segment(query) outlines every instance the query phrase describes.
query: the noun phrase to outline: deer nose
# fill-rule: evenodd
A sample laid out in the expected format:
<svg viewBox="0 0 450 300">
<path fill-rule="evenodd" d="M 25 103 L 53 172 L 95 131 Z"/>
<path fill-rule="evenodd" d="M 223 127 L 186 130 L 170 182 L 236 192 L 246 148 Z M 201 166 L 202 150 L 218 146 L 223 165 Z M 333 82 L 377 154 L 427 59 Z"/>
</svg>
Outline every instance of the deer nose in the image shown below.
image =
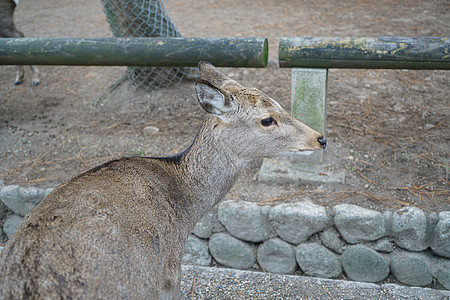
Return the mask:
<svg viewBox="0 0 450 300">
<path fill-rule="evenodd" d="M 326 147 L 327 142 L 325 137 L 321 136 L 323 137 L 318 138 L 318 141 L 319 143 L 322 147 L 322 149 L 325 149 Z"/>
</svg>

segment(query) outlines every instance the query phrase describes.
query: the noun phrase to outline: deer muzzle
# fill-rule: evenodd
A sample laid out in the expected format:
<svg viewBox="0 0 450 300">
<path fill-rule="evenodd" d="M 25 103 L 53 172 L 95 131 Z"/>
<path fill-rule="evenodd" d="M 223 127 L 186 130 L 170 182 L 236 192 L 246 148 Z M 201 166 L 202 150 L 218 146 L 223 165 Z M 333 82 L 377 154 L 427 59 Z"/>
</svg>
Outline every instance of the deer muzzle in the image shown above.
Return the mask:
<svg viewBox="0 0 450 300">
<path fill-rule="evenodd" d="M 326 138 L 322 136 L 317 139 L 323 150 L 324 148 L 325 150 L 327 143 Z"/>
</svg>

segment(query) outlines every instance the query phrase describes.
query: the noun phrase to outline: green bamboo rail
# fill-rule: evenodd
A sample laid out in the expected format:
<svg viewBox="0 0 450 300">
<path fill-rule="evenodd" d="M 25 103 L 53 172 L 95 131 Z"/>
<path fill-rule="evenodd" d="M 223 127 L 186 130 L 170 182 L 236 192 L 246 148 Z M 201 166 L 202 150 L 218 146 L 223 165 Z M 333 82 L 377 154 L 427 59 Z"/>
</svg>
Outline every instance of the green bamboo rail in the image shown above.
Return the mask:
<svg viewBox="0 0 450 300">
<path fill-rule="evenodd" d="M 289 68 L 305 67 L 310 68 L 362 68 L 371 69 L 375 68 L 398 69 L 450 69 L 450 37 L 421 37 L 417 38 L 405 37 L 345 37 L 341 38 L 319 37 L 294 37 L 290 38 L 281 38 L 279 48 L 279 61 L 280 67 Z"/>
<path fill-rule="evenodd" d="M 22 38 L 14 39 L 6 38 L 0 40 L 0 65 L 66 65 L 89 66 L 149 66 L 172 67 L 196 67 L 199 60 L 207 60 L 219 67 L 266 67 L 268 59 L 268 43 L 266 38 L 97 38 L 93 39 L 47 38 Z"/>
</svg>

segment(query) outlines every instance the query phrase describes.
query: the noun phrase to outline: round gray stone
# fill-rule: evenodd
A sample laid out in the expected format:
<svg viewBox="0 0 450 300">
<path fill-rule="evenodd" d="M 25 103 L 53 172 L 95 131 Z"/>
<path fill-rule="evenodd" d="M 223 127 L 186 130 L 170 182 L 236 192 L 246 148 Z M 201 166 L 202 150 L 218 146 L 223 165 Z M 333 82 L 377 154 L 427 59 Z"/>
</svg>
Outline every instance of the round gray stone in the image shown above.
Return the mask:
<svg viewBox="0 0 450 300">
<path fill-rule="evenodd" d="M 375 251 L 366 247 L 357 245 L 350 248 L 343 252 L 341 257 L 343 270 L 351 280 L 367 282 L 378 282 L 383 280 L 389 275 L 389 264 L 384 260 L 382 256 Z"/>
<path fill-rule="evenodd" d="M 26 188 L 15 185 L 9 185 L 3 187 L 0 191 L 0 198 L 3 203 L 12 211 L 17 215 L 24 216 L 32 210 L 50 193 L 52 189 L 39 189 L 34 187 Z"/>
<path fill-rule="evenodd" d="M 295 254 L 293 246 L 282 240 L 277 238 L 275 239 L 270 239 L 260 245 L 257 252 L 258 261 L 261 265 L 264 270 L 273 273 L 286 274 L 290 274 L 294 273 L 297 268 L 297 262 L 296 264 Z"/>
<path fill-rule="evenodd" d="M 143 132 L 145 136 L 149 136 L 159 133 L 159 131 L 160 131 L 158 127 L 152 126 L 147 126 L 143 128 Z"/>
<path fill-rule="evenodd" d="M 335 213 L 334 219 L 335 225 L 344 240 L 349 243 L 354 244 L 363 242 L 376 240 L 386 235 L 386 228 L 384 216 L 380 212 L 349 204 L 341 204 L 335 206 L 333 209 Z"/>
<path fill-rule="evenodd" d="M 434 230 L 433 237 L 432 250 L 435 254 L 449 258 L 450 258 L 450 211 L 445 211 L 438 214 L 439 220 Z"/>
<path fill-rule="evenodd" d="M 300 202 L 298 203 L 292 203 L 282 204 L 274 207 L 270 210 L 269 215 L 270 223 L 280 238 L 292 244 L 298 244 L 307 240 L 312 235 L 321 231 L 332 224 L 332 218 L 326 210 L 325 207 L 316 205 L 310 202 Z"/>
<path fill-rule="evenodd" d="M 236 201 L 223 201 L 218 208 L 218 217 L 220 221 L 225 227 L 228 232 L 235 237 L 245 241 L 256 242 L 260 242 L 269 239 L 270 227 L 267 214 L 264 214 L 260 206 L 252 202 Z"/>
<path fill-rule="evenodd" d="M 211 262 L 211 256 L 209 252 L 208 245 L 207 241 L 202 240 L 191 234 L 186 241 L 184 254 L 182 262 L 185 264 L 197 265 L 202 266 L 210 266 Z"/>
<path fill-rule="evenodd" d="M 212 256 L 216 261 L 224 266 L 237 269 L 251 269 L 256 261 L 255 246 L 235 238 L 230 235 L 226 233 L 218 233 L 211 235 L 209 241 L 209 246 L 210 252 Z"/>
<path fill-rule="evenodd" d="M 213 209 L 205 214 L 195 226 L 193 232 L 198 237 L 206 239 L 209 238 L 212 233 L 214 228 L 218 222 L 217 209 L 215 206 Z"/>
<path fill-rule="evenodd" d="M 320 238 L 322 242 L 323 245 L 337 253 L 342 254 L 346 245 L 345 244 L 339 237 L 339 235 L 337 231 L 336 231 L 333 226 L 332 228 L 328 228 L 321 232 L 320 234 Z"/>
<path fill-rule="evenodd" d="M 3 230 L 6 235 L 9 238 L 7 239 L 11 238 L 16 231 L 22 223 L 23 222 L 23 218 L 21 216 L 15 215 L 11 215 L 7 217 L 3 225 Z"/>
<path fill-rule="evenodd" d="M 374 243 L 370 247 L 379 252 L 389 253 L 393 252 L 393 246 L 389 238 L 384 238 L 373 242 Z"/>
<path fill-rule="evenodd" d="M 401 248 L 412 251 L 421 251 L 429 247 L 426 241 L 427 231 L 427 219 L 425 213 L 421 210 L 415 207 L 405 207 L 395 212 L 392 216 L 392 225 L 391 230 L 394 237 L 394 242 Z"/>
<path fill-rule="evenodd" d="M 425 286 L 431 284 L 433 279 L 430 271 L 426 262 L 418 257 L 408 257 L 408 254 L 405 254 L 405 257 L 401 258 L 397 257 L 391 259 L 391 271 L 395 278 L 401 282 L 408 285 L 415 286 Z"/>
<path fill-rule="evenodd" d="M 444 270 L 440 272 L 437 277 L 438 282 L 442 285 L 445 289 L 450 290 L 450 270 Z"/>
<path fill-rule="evenodd" d="M 295 251 L 296 255 L 296 259 L 299 265 L 302 270 L 306 275 L 311 276 L 326 278 L 334 278 L 339 276 L 342 272 L 341 264 L 338 257 L 332 252 L 326 248 L 318 244 L 314 243 L 305 243 L 297 246 Z"/>
<path fill-rule="evenodd" d="M 22 209 L 19 204 L 17 204 L 19 196 L 19 192 L 20 186 L 16 185 L 7 185 L 9 186 L 5 186 L 0 189 L 0 199 L 4 204 L 6 206 L 15 213 L 18 213 L 15 211 L 18 211 L 22 210 Z"/>
</svg>

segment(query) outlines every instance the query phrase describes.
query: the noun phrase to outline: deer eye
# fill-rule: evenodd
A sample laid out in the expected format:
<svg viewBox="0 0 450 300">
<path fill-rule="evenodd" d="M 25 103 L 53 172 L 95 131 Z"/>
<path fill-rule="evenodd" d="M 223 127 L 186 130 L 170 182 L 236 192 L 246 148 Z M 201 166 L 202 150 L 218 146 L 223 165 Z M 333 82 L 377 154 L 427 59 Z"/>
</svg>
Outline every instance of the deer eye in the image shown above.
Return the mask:
<svg viewBox="0 0 450 300">
<path fill-rule="evenodd" d="M 277 125 L 277 123 L 275 119 L 271 117 L 267 117 L 269 118 L 266 118 L 262 120 L 261 121 L 261 125 L 267 127 L 273 125 Z"/>
</svg>

